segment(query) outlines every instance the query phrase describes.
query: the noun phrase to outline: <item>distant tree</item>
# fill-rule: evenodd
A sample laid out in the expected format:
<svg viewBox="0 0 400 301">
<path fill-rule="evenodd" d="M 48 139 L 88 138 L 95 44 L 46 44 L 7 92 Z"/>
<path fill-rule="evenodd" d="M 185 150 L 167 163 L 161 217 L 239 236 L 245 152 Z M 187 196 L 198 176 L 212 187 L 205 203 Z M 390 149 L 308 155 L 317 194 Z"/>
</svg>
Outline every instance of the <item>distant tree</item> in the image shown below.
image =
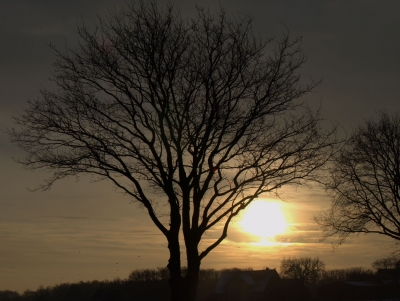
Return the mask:
<svg viewBox="0 0 400 301">
<path fill-rule="evenodd" d="M 8 290 L 3 290 L 5 291 L 0 291 L 0 300 L 3 301 L 18 301 L 20 300 L 20 296 L 17 292 Z"/>
<path fill-rule="evenodd" d="M 400 240 L 400 115 L 396 113 L 392 115 L 381 113 L 377 121 L 369 120 L 354 132 L 341 151 L 334 158 L 331 167 L 330 177 L 326 184 L 327 189 L 333 194 L 333 200 L 330 209 L 317 216 L 316 220 L 322 228 L 324 237 L 337 236 L 337 243 L 341 243 L 352 233 L 377 233 L 392 238 L 397 242 Z"/>
<path fill-rule="evenodd" d="M 303 257 L 301 258 L 284 258 L 281 260 L 280 271 L 280 276 L 283 278 L 299 280 L 302 284 L 315 284 L 320 277 L 322 272 L 325 268 L 325 263 L 323 262 L 317 257 L 315 258 Z"/>
<path fill-rule="evenodd" d="M 160 267 L 156 269 L 138 269 L 134 270 L 130 273 L 128 277 L 128 281 L 140 282 L 147 281 L 167 281 L 169 278 L 169 272 L 167 268 Z"/>
<path fill-rule="evenodd" d="M 340 281 L 346 281 L 348 278 L 348 274 L 347 269 L 332 269 L 330 270 L 324 270 L 321 274 L 320 281 L 318 282 L 324 284 Z"/>
<path fill-rule="evenodd" d="M 210 268 L 208 269 L 201 269 L 199 273 L 199 280 L 204 281 L 217 281 L 219 278 L 222 272 L 221 270 L 217 270 Z"/>
<path fill-rule="evenodd" d="M 400 258 L 397 256 L 388 256 L 390 257 L 386 257 L 375 260 L 372 264 L 372 268 L 375 270 L 382 269 L 400 269 Z"/>
<path fill-rule="evenodd" d="M 362 267 L 355 267 L 351 268 L 341 269 L 323 270 L 321 276 L 319 280 L 319 284 L 323 284 L 335 282 L 339 281 L 362 280 L 368 279 L 370 276 L 374 275 L 374 273 L 371 269 L 367 269 Z"/>
<path fill-rule="evenodd" d="M 370 269 L 369 269 L 362 267 L 351 267 L 353 268 L 349 268 L 345 269 L 346 273 L 346 280 L 362 280 L 369 279 L 368 277 L 372 276 L 376 273 Z"/>
<path fill-rule="evenodd" d="M 300 40 L 285 36 L 273 47 L 271 41 L 253 35 L 250 18 L 240 16 L 230 19 L 223 10 L 215 16 L 200 7 L 196 18 L 185 19 L 171 6 L 162 11 L 154 2 L 138 1 L 119 11 L 115 11 L 92 32 L 83 26 L 79 28 L 80 43 L 78 48 L 57 53 L 54 78 L 57 89 L 53 91 L 43 90 L 39 99 L 29 102 L 28 108 L 15 119 L 17 129 L 9 131 L 12 141 L 28 153 L 27 157 L 18 161 L 32 169 L 49 169 L 54 175 L 38 188 L 46 190 L 57 180 L 70 176 L 77 177 L 81 174 L 90 174 L 108 180 L 134 200 L 143 205 L 152 221 L 168 241 L 171 300 L 195 300 L 201 261 L 226 238 L 230 221 L 254 200 L 285 185 L 298 185 L 315 178 L 315 171 L 326 163 L 332 154 L 335 143 L 332 129 L 322 128 L 318 114 L 311 111 L 301 98 L 315 87 L 314 81 L 306 84 L 300 79 L 299 70 L 305 61 Z M 199 244 L 205 232 L 213 229 L 221 231 L 214 241 L 199 250 Z M 187 273 L 183 276 L 181 268 L 182 254 L 187 258 Z M 184 252 L 180 243 L 182 232 Z"/>
<path fill-rule="evenodd" d="M 123 300 L 121 294 L 116 290 L 110 290 L 98 289 L 91 299 L 93 301 L 121 301 Z"/>
</svg>

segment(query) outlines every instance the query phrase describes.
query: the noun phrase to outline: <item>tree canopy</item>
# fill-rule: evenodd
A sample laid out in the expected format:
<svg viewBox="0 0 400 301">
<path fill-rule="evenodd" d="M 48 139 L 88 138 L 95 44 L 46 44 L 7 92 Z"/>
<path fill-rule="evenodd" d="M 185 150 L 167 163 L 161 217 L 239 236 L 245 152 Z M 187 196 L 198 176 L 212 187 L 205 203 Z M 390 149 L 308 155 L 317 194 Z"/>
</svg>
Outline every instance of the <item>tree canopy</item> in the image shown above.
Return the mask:
<svg viewBox="0 0 400 301">
<path fill-rule="evenodd" d="M 280 274 L 282 278 L 293 279 L 299 280 L 303 284 L 314 284 L 318 281 L 322 274 L 325 268 L 325 263 L 317 257 L 316 258 L 304 257 L 300 258 L 285 258 L 281 259 Z"/>
<path fill-rule="evenodd" d="M 392 255 L 393 256 L 383 257 L 376 260 L 372 263 L 372 267 L 374 270 L 385 269 L 400 269 L 400 259 L 398 256 Z"/>
<path fill-rule="evenodd" d="M 115 10 L 92 31 L 82 25 L 79 29 L 80 47 L 56 52 L 57 57 L 53 79 L 58 89 L 43 90 L 38 100 L 31 100 L 23 113 L 15 118 L 16 128 L 10 131 L 12 141 L 27 152 L 27 157 L 18 160 L 28 168 L 52 170 L 53 175 L 39 187 L 46 190 L 56 181 L 66 177 L 89 173 L 101 180 L 108 180 L 134 200 L 144 206 L 153 222 L 166 238 L 170 256 L 168 265 L 172 300 L 194 300 L 201 260 L 227 236 L 229 223 L 237 214 L 254 200 L 268 193 L 274 193 L 284 185 L 298 185 L 315 178 L 315 171 L 322 167 L 330 157 L 335 146 L 334 129 L 322 127 L 319 113 L 309 109 L 303 97 L 315 87 L 316 82 L 302 82 L 299 71 L 305 61 L 300 39 L 292 39 L 286 34 L 279 40 L 261 38 L 253 34 L 250 17 L 230 17 L 223 9 L 215 16 L 205 9 L 198 8 L 196 18 L 184 19 L 174 6 L 159 8 L 155 3 L 136 2 L 119 11 Z M 200 251 L 198 246 L 205 232 L 222 224 L 218 237 Z M 187 262 L 187 273 L 184 278 L 181 274 L 180 232 L 182 232 Z"/>
<path fill-rule="evenodd" d="M 341 243 L 351 234 L 358 233 L 377 233 L 394 239 L 397 243 L 400 239 L 400 189 L 400 116 L 397 112 L 391 115 L 383 112 L 379 114 L 378 120 L 367 120 L 365 124 L 356 129 L 342 149 L 334 158 L 331 167 L 330 177 L 326 184 L 328 191 L 332 193 L 333 199 L 330 209 L 321 213 L 316 219 L 323 229 L 325 237 L 333 236 L 338 238 L 336 242 Z"/>
</svg>

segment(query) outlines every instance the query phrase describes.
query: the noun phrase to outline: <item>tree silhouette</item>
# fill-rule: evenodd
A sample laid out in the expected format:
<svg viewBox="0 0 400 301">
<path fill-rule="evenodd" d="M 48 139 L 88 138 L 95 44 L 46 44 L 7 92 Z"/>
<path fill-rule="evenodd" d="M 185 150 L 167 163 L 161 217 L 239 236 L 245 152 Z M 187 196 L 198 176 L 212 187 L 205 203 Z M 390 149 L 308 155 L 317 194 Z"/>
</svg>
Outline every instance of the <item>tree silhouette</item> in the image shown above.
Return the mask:
<svg viewBox="0 0 400 301">
<path fill-rule="evenodd" d="M 368 120 L 365 125 L 361 126 L 354 132 L 341 151 L 335 157 L 331 166 L 331 176 L 326 184 L 328 189 L 334 196 L 330 209 L 321 213 L 316 219 L 323 229 L 325 238 L 333 236 L 338 237 L 337 242 L 342 243 L 352 233 L 377 233 L 392 238 L 396 241 L 400 240 L 400 190 L 400 115 L 396 113 L 391 116 L 386 113 L 381 113 L 378 120 Z"/>
<path fill-rule="evenodd" d="M 285 258 L 281 259 L 280 274 L 282 278 L 293 279 L 299 280 L 303 284 L 316 284 L 325 268 L 325 263 L 317 257 L 315 258 L 303 257 L 301 258 Z"/>
<path fill-rule="evenodd" d="M 56 50 L 54 81 L 58 87 L 55 91 L 43 90 L 38 100 L 30 101 L 27 109 L 14 120 L 18 128 L 9 131 L 12 141 L 29 154 L 18 161 L 32 169 L 50 169 L 54 175 L 38 188 L 46 190 L 57 180 L 81 174 L 91 174 L 110 182 L 145 207 L 151 219 L 168 240 L 171 300 L 195 300 L 201 260 L 227 236 L 229 223 L 236 214 L 265 193 L 275 192 L 284 185 L 298 185 L 315 178 L 314 172 L 328 161 L 335 145 L 333 129 L 323 130 L 318 113 L 312 112 L 300 98 L 315 87 L 315 82 L 301 85 L 299 69 L 305 61 L 300 39 L 291 40 L 287 35 L 275 43 L 255 36 L 252 31 L 250 17 L 229 17 L 223 9 L 216 15 L 198 7 L 196 18 L 187 20 L 172 5 L 162 10 L 154 3 L 139 2 L 119 11 L 112 11 L 108 20 L 102 20 L 93 32 L 83 26 L 79 27 L 80 46 L 76 49 Z M 199 251 L 199 245 L 204 233 L 222 224 L 218 239 Z M 181 275 L 181 247 L 179 238 L 182 231 L 187 267 L 187 275 Z"/>
<path fill-rule="evenodd" d="M 391 255 L 393 256 L 384 257 L 376 260 L 372 263 L 372 267 L 374 270 L 385 269 L 400 269 L 400 258 L 397 256 Z"/>
</svg>

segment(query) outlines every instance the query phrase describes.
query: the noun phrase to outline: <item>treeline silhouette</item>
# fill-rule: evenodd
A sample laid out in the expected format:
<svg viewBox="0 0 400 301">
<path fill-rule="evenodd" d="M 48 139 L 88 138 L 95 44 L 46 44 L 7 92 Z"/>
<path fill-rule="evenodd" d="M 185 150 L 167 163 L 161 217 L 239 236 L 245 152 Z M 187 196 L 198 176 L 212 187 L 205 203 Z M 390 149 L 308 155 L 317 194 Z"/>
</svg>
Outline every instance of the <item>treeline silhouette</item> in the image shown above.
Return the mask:
<svg viewBox="0 0 400 301">
<path fill-rule="evenodd" d="M 375 275 L 374 271 L 370 269 L 366 269 L 362 267 L 354 267 L 352 268 L 342 269 L 338 269 L 326 270 L 322 271 L 320 278 L 317 285 L 341 281 L 368 281 Z"/>
<path fill-rule="evenodd" d="M 167 268 L 158 268 L 156 269 L 140 269 L 132 271 L 126 280 L 117 279 L 110 281 L 96 281 L 72 283 L 65 283 L 47 287 L 40 286 L 36 291 L 28 290 L 21 294 L 17 292 L 8 290 L 0 291 L 0 301 L 81 301 L 96 300 L 96 296 L 101 300 L 123 301 L 128 300 L 168 300 L 170 292 L 168 285 L 169 272 Z M 216 269 L 205 269 L 200 271 L 199 278 L 199 285 L 198 300 L 207 300 L 208 296 L 214 288 L 222 272 L 235 269 L 214 270 Z"/>
<path fill-rule="evenodd" d="M 127 279 L 117 279 L 110 281 L 96 281 L 58 284 L 54 286 L 46 287 L 41 286 L 35 291 L 28 290 L 21 294 L 17 292 L 8 290 L 0 291 L 0 301 L 87 301 L 92 300 L 111 301 L 139 300 L 143 301 L 152 300 L 168 300 L 170 292 L 168 285 L 169 272 L 167 268 L 161 268 L 154 269 L 140 269 L 132 271 L 129 275 Z M 243 269 L 234 268 L 221 270 L 209 269 L 204 269 L 200 271 L 199 278 L 199 286 L 197 300 L 202 301 L 208 300 L 221 274 L 227 271 L 235 271 L 252 270 L 251 268 Z M 373 274 L 373 270 L 367 269 L 361 268 L 355 268 L 328 270 L 323 272 L 318 282 L 320 284 L 324 284 L 335 281 L 343 281 L 357 279 L 361 276 L 368 276 Z"/>
</svg>

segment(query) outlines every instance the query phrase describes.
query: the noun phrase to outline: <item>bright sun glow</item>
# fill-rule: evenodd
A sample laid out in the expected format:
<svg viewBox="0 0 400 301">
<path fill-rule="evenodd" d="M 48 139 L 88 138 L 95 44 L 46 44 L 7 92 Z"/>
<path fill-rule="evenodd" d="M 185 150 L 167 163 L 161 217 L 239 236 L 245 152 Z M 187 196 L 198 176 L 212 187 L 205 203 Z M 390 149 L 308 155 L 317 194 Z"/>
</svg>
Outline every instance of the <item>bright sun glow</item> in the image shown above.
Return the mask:
<svg viewBox="0 0 400 301">
<path fill-rule="evenodd" d="M 278 203 L 257 200 L 250 204 L 248 208 L 245 210 L 244 215 L 240 223 L 243 230 L 251 234 L 258 236 L 262 238 L 271 238 L 286 231 L 287 224 L 285 218 L 282 212 Z"/>
</svg>

